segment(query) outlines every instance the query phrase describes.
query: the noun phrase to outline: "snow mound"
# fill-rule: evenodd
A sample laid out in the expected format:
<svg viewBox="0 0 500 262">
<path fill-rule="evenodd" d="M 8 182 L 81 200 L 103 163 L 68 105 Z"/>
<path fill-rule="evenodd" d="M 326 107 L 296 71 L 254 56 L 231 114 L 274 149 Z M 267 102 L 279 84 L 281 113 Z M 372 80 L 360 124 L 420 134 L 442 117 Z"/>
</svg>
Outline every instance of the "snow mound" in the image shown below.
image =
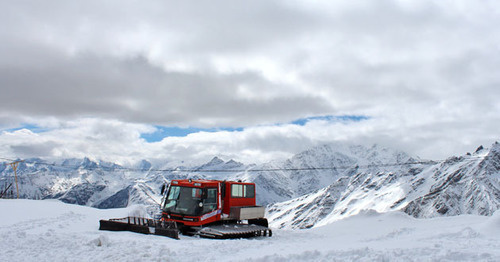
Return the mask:
<svg viewBox="0 0 500 262">
<path fill-rule="evenodd" d="M 103 246 L 109 246 L 109 240 L 108 236 L 104 235 L 100 235 L 99 237 L 91 241 L 90 244 L 93 245 L 100 247 Z"/>
<path fill-rule="evenodd" d="M 500 210 L 497 210 L 492 216 L 488 218 L 488 219 L 481 228 L 485 235 L 500 235 Z"/>
<path fill-rule="evenodd" d="M 140 217 L 151 218 L 151 217 L 148 212 L 148 207 L 144 205 L 131 205 L 133 206 L 129 206 L 129 208 L 130 212 L 129 212 L 128 216 L 136 217 Z"/>
</svg>

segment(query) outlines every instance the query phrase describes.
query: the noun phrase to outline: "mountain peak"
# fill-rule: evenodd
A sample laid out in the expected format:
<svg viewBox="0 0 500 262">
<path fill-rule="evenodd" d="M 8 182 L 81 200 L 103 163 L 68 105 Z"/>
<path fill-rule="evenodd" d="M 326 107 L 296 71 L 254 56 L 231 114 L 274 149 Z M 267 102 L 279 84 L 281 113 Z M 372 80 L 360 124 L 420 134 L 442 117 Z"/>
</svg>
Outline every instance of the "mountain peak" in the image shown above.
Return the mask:
<svg viewBox="0 0 500 262">
<path fill-rule="evenodd" d="M 477 153 L 483 150 L 484 148 L 481 144 L 476 150 L 474 153 Z"/>
<path fill-rule="evenodd" d="M 223 164 L 224 162 L 223 160 L 216 156 L 214 157 L 213 157 L 211 161 L 207 164 L 214 165 Z"/>
<path fill-rule="evenodd" d="M 143 159 L 143 160 L 140 161 L 137 165 L 138 169 L 143 170 L 145 171 L 150 169 L 152 166 L 151 162 L 148 161 Z"/>
<path fill-rule="evenodd" d="M 244 164 L 236 161 L 232 159 L 230 160 L 224 164 L 225 167 L 230 168 L 236 168 L 244 166 Z"/>
<path fill-rule="evenodd" d="M 215 156 L 208 162 L 198 167 L 199 170 L 208 169 L 218 168 L 219 167 L 225 163 L 223 160 L 216 156 Z"/>
<path fill-rule="evenodd" d="M 88 169 L 91 168 L 89 169 L 93 168 L 97 168 L 98 166 L 99 165 L 95 162 L 91 160 L 87 157 L 85 157 L 82 162 L 81 165 L 81 167 Z"/>
<path fill-rule="evenodd" d="M 480 164 L 481 167 L 485 168 L 487 174 L 497 174 L 500 170 L 500 144 L 496 141 L 491 147 L 488 152 L 484 157 Z M 483 150 L 484 152 L 487 150 Z"/>
<path fill-rule="evenodd" d="M 493 151 L 500 152 L 500 143 L 496 141 L 496 142 L 492 144 L 490 151 Z"/>
</svg>

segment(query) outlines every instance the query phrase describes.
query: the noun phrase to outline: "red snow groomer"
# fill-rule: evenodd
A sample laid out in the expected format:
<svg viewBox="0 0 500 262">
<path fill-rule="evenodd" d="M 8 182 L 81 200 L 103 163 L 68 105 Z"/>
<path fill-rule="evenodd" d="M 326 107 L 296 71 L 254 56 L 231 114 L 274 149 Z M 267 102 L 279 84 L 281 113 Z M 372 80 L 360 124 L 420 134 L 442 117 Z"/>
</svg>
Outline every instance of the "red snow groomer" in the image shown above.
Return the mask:
<svg viewBox="0 0 500 262">
<path fill-rule="evenodd" d="M 230 238 L 246 238 L 260 236 L 271 236 L 272 232 L 268 227 L 268 220 L 264 218 L 265 208 L 261 206 L 256 206 L 255 193 L 255 184 L 232 181 L 204 180 L 190 180 L 172 180 L 169 186 L 162 188 L 162 196 L 165 192 L 162 208 L 162 215 L 160 220 L 129 217 L 120 219 L 100 220 L 100 230 L 125 231 L 131 231 L 140 233 L 161 235 L 178 238 L 179 232 L 186 235 L 197 235 L 202 237 L 223 239 Z"/>
</svg>

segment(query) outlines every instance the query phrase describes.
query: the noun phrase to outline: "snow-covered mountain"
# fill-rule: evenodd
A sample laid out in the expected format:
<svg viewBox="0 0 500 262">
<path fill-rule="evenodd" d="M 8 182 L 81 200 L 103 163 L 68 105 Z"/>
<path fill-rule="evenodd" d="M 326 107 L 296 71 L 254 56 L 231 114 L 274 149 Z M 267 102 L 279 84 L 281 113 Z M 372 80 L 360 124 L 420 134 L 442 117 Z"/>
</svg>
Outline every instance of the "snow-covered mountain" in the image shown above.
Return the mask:
<svg viewBox="0 0 500 262">
<path fill-rule="evenodd" d="M 285 161 L 268 163 L 261 165 L 245 165 L 233 160 L 225 161 L 217 157 L 204 164 L 197 166 L 188 165 L 173 167 L 167 164 L 156 166 L 144 159 L 131 167 L 126 167 L 113 163 L 92 160 L 88 158 L 80 159 L 65 159 L 51 163 L 40 159 L 28 159 L 18 166 L 18 181 L 21 198 L 36 199 L 56 198 L 66 202 L 103 208 L 116 208 L 134 204 L 148 203 L 153 205 L 160 201 L 159 190 L 162 184 L 172 179 L 191 178 L 205 178 L 248 181 L 257 183 L 257 202 L 263 205 L 291 199 L 312 192 L 333 182 L 337 177 L 356 173 L 361 165 L 377 165 L 387 163 L 402 163 L 414 160 L 402 152 L 394 151 L 375 145 L 369 148 L 361 146 L 349 146 L 341 144 L 329 144 L 307 150 Z M 0 187 L 9 183 L 14 184 L 13 170 L 3 165 L 0 171 Z M 303 170 L 316 167 L 339 167 L 336 169 Z M 10 187 L 10 194 L 16 194 L 14 187 Z M 378 170 L 384 167 L 372 167 Z M 370 170 L 369 166 L 364 170 Z M 185 172 L 180 170 L 190 170 Z"/>
<path fill-rule="evenodd" d="M 194 170 L 201 171 L 205 170 L 210 171 L 214 171 L 221 170 L 225 171 L 232 170 L 244 169 L 245 167 L 243 163 L 237 162 L 233 160 L 232 159 L 226 162 L 218 157 L 215 157 L 207 163 L 200 166 L 194 169 Z"/>
<path fill-rule="evenodd" d="M 160 200 L 159 192 L 162 184 L 173 179 L 194 178 L 241 180 L 256 183 L 258 205 L 270 205 L 268 215 L 275 227 L 294 228 L 305 228 L 322 225 L 356 214 L 362 210 L 371 209 L 381 212 L 401 210 L 416 217 L 430 217 L 444 215 L 471 214 L 490 215 L 500 207 L 499 175 L 500 165 L 500 146 L 497 142 L 488 150 L 480 147 L 475 153 L 458 157 L 452 157 L 443 162 L 431 164 L 402 152 L 375 145 L 369 147 L 357 145 L 329 144 L 316 147 L 300 153 L 284 161 L 275 161 L 260 165 L 244 165 L 233 160 L 225 161 L 217 157 L 201 165 L 174 166 L 166 161 L 157 165 L 143 159 L 133 166 L 126 167 L 113 163 L 85 159 L 63 159 L 52 163 L 39 159 L 27 159 L 18 166 L 18 180 L 20 197 L 32 199 L 59 199 L 65 202 L 102 208 L 115 208 L 138 204 L 150 205 L 150 212 L 157 211 Z M 14 185 L 6 192 L 15 197 L 16 193 L 12 168 L 0 164 L 0 194 L 7 184 Z"/>
<path fill-rule="evenodd" d="M 127 167 L 108 162 L 92 160 L 88 158 L 78 159 L 64 159 L 53 162 L 49 162 L 38 158 L 27 159 L 19 163 L 17 170 L 17 180 L 20 198 L 31 199 L 58 199 L 66 203 L 90 206 L 101 208 L 118 208 L 136 204 L 151 205 L 151 211 L 158 210 L 158 205 L 161 200 L 160 193 L 161 186 L 172 179 L 203 178 L 210 178 L 225 179 L 232 172 L 211 172 L 215 170 L 228 171 L 240 169 L 244 171 L 247 167 L 233 160 L 223 161 L 215 156 L 210 162 L 199 166 L 181 166 L 173 167 L 169 164 L 154 165 L 146 160 L 141 160 L 137 164 Z M 11 167 L 3 163 L 0 167 L 0 192 L 4 197 L 17 198 L 14 173 Z M 180 170 L 191 170 L 186 172 Z M 203 170 L 207 170 L 206 175 Z M 10 189 L 6 189 L 10 184 Z"/>
<path fill-rule="evenodd" d="M 176 178 L 175 174 L 167 174 L 155 172 L 150 172 L 151 164 L 146 161 L 142 161 L 134 168 L 128 168 L 112 163 L 100 161 L 93 161 L 88 158 L 82 159 L 66 159 L 54 162 L 47 162 L 40 159 L 27 159 L 19 164 L 17 171 L 18 179 L 19 197 L 30 199 L 59 199 L 64 202 L 101 208 L 112 208 L 125 207 L 131 204 L 144 204 L 149 205 L 157 209 L 157 204 L 160 200 L 159 193 L 162 184 L 169 179 Z M 4 192 L 7 185 L 11 185 L 6 194 L 13 198 L 17 197 L 14 174 L 12 169 L 2 165 L 0 172 L 0 192 Z"/>
<path fill-rule="evenodd" d="M 496 143 L 488 150 L 481 147 L 473 154 L 460 157 L 454 157 L 450 158 L 441 164 L 421 174 L 418 180 L 414 180 L 418 189 L 418 184 L 425 183 L 425 179 L 433 181 L 432 185 L 426 187 L 422 185 L 424 195 L 418 196 L 416 189 L 411 191 L 409 195 L 408 204 L 404 206 L 403 210 L 407 213 L 416 217 L 433 217 L 439 215 L 451 215 L 468 214 L 491 215 L 500 208 L 500 144 Z"/>
<path fill-rule="evenodd" d="M 315 192 L 287 201 L 271 205 L 268 210 L 268 216 L 275 227 L 286 228 L 306 228 L 324 225 L 343 218 L 354 215 L 363 210 L 374 210 L 378 212 L 385 212 L 393 210 L 401 210 L 415 217 L 434 217 L 444 215 L 474 214 L 483 215 L 490 215 L 500 208 L 500 144 L 496 143 L 488 150 L 481 147 L 474 153 L 459 157 L 452 157 L 440 163 L 426 165 L 422 164 L 402 165 L 391 170 L 378 170 L 363 171 L 350 175 L 340 176 L 331 184 Z"/>
<path fill-rule="evenodd" d="M 375 172 L 408 169 L 401 164 L 419 161 L 418 158 L 414 158 L 401 151 L 394 150 L 377 145 L 369 147 L 358 145 L 350 145 L 335 143 L 315 147 L 300 153 L 285 161 L 281 162 L 274 162 L 255 167 L 249 170 L 266 170 L 264 171 L 248 172 L 239 176 L 240 179 L 255 182 L 259 193 L 257 197 L 258 202 L 262 204 L 274 203 L 284 201 L 310 193 L 331 184 L 340 177 L 345 176 L 351 176 L 360 172 Z M 271 172 L 267 170 L 276 170 Z"/>
</svg>

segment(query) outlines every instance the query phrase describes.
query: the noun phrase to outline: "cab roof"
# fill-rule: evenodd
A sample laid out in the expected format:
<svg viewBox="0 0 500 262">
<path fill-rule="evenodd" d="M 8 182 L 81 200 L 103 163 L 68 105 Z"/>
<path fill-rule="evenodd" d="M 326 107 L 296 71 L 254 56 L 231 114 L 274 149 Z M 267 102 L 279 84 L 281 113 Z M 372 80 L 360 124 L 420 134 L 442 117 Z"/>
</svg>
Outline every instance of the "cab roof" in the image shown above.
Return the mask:
<svg viewBox="0 0 500 262">
<path fill-rule="evenodd" d="M 236 181 L 226 181 L 216 180 L 196 179 L 176 179 L 171 181 L 171 185 L 176 185 L 192 187 L 201 187 L 212 186 L 216 186 L 222 183 L 233 184 L 253 184 L 255 183 L 251 183 Z"/>
</svg>

